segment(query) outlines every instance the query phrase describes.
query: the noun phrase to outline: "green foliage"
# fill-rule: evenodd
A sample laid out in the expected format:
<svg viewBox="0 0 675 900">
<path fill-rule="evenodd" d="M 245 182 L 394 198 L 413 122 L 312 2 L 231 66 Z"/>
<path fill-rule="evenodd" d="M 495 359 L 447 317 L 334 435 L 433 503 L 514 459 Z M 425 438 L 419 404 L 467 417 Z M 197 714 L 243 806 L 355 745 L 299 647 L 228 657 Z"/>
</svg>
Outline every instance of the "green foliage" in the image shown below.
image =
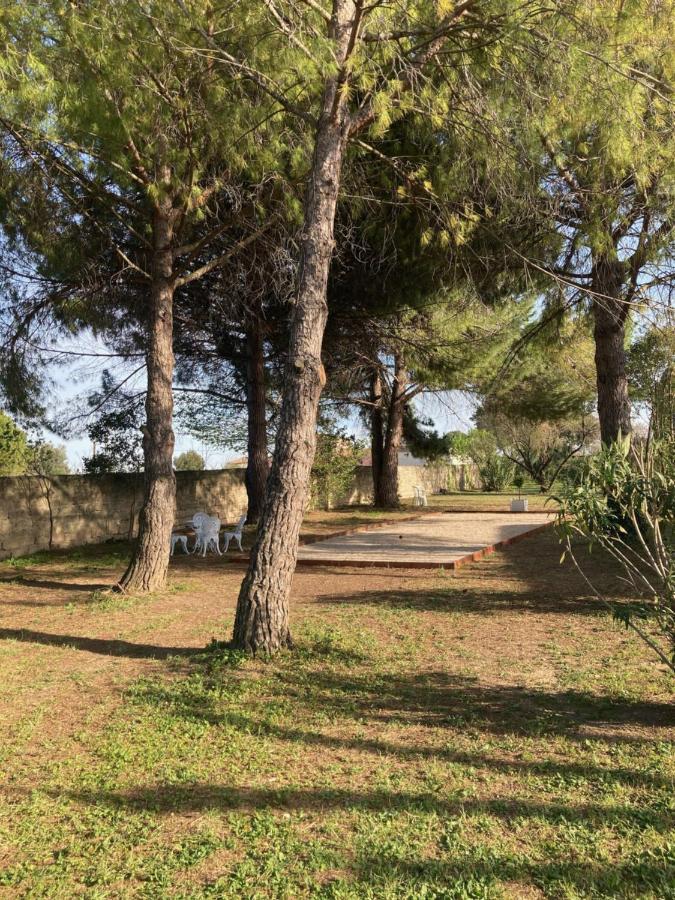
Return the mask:
<svg viewBox="0 0 675 900">
<path fill-rule="evenodd" d="M 649 413 L 652 432 L 657 439 L 675 438 L 675 329 L 673 313 L 668 311 L 664 322 L 659 322 L 648 329 L 631 345 L 628 356 L 628 370 L 632 395 L 636 400 L 646 404 Z"/>
<path fill-rule="evenodd" d="M 513 465 L 508 459 L 496 453 L 489 456 L 479 468 L 479 473 L 483 488 L 487 492 L 499 492 L 504 490 L 513 478 Z"/>
<path fill-rule="evenodd" d="M 28 473 L 44 476 L 71 474 L 65 446 L 56 446 L 48 442 L 38 441 L 30 444 L 28 467 Z"/>
<path fill-rule="evenodd" d="M 0 411 L 0 476 L 19 475 L 26 472 L 29 455 L 29 449 L 26 435 L 7 414 Z"/>
<path fill-rule="evenodd" d="M 455 436 L 453 443 L 455 448 L 453 452 L 460 452 L 471 459 L 477 467 L 482 484 L 482 488 L 487 492 L 503 491 L 512 480 L 513 472 L 513 464 L 498 452 L 498 447 L 495 437 L 491 432 L 484 429 L 476 428 L 461 438 Z"/>
<path fill-rule="evenodd" d="M 269 35 L 267 10 L 255 1 L 215 7 L 209 0 L 144 4 L 97 0 L 84 4 L 39 0 L 28 7 L 18 2 L 0 17 L 0 220 L 3 258 L 37 279 L 30 289 L 0 292 L 0 323 L 14 339 L 0 363 L 0 381 L 14 405 L 36 409 L 40 368 L 26 349 L 39 331 L 71 335 L 86 327 L 133 357 L 144 351 L 153 247 L 152 234 L 160 207 L 170 220 L 175 280 L 198 274 L 275 211 L 282 220 L 287 207 L 297 202 L 296 192 L 282 189 L 288 154 L 293 154 L 301 171 L 306 165 L 303 126 L 289 128 L 269 95 L 240 77 L 231 77 L 214 56 L 194 49 L 199 26 L 227 36 L 228 46 L 250 64 L 278 73 L 286 39 Z M 98 468 L 117 467 L 114 459 L 101 455 Z M 282 77 L 296 85 L 297 72 Z"/>
<path fill-rule="evenodd" d="M 575 455 L 588 447 L 596 436 L 598 426 L 590 414 L 593 406 L 595 377 L 592 340 L 582 325 L 567 324 L 554 329 L 541 330 L 535 340 L 526 340 L 527 326 L 519 335 L 516 346 L 522 344 L 507 370 L 481 388 L 482 401 L 474 417 L 477 425 L 493 434 L 500 451 L 539 485 L 542 492 L 547 492 L 562 470 Z"/>
<path fill-rule="evenodd" d="M 614 559 L 631 591 L 630 604 L 610 604 L 596 588 L 593 592 L 611 608 L 615 618 L 636 631 L 675 673 L 675 440 L 646 444 L 630 443 L 626 437 L 588 460 L 578 484 L 569 484 L 559 498 L 561 504 L 559 526 L 566 542 L 568 551 L 579 567 L 571 541 L 572 536 L 580 536 L 590 548 L 599 546 Z"/>
<path fill-rule="evenodd" d="M 449 453 L 458 457 L 469 456 L 468 449 L 470 442 L 469 433 L 458 431 L 448 432 Z"/>
<path fill-rule="evenodd" d="M 174 464 L 176 471 L 200 471 L 205 469 L 205 460 L 196 450 L 189 450 L 179 454 L 175 459 Z"/>
<path fill-rule="evenodd" d="M 139 472 L 143 465 L 142 433 L 143 409 L 137 396 L 122 391 L 108 370 L 102 372 L 100 390 L 91 394 L 88 401 L 95 417 L 88 426 L 87 433 L 95 448 L 91 457 L 85 457 L 83 461 L 85 472 L 92 474 L 99 474 L 119 472 Z"/>
<path fill-rule="evenodd" d="M 433 420 L 415 415 L 414 411 L 409 404 L 404 411 L 403 426 L 403 435 L 406 446 L 413 456 L 432 462 L 447 456 L 451 451 L 452 438 L 451 434 L 440 435 L 433 427 Z"/>
<path fill-rule="evenodd" d="M 225 449 L 243 453 L 247 447 L 247 422 L 246 411 L 243 405 L 235 406 L 228 400 L 206 394 L 202 396 L 190 394 L 186 395 L 177 393 L 175 415 L 177 426 L 183 431 L 199 442 L 215 449 Z"/>
<path fill-rule="evenodd" d="M 515 465 L 519 467 L 538 484 L 542 492 L 547 492 L 572 458 L 589 446 L 593 439 L 597 437 L 597 423 L 593 420 L 577 419 L 535 422 L 525 419 L 513 418 L 499 411 L 491 404 L 488 408 L 484 407 L 475 418 L 482 426 L 489 429 L 494 436 L 501 453 Z"/>
<path fill-rule="evenodd" d="M 313 503 L 321 509 L 330 509 L 331 505 L 343 497 L 352 485 L 356 470 L 364 451 L 364 445 L 332 422 L 323 421 L 317 432 L 317 446 L 311 473 L 311 494 Z"/>
</svg>

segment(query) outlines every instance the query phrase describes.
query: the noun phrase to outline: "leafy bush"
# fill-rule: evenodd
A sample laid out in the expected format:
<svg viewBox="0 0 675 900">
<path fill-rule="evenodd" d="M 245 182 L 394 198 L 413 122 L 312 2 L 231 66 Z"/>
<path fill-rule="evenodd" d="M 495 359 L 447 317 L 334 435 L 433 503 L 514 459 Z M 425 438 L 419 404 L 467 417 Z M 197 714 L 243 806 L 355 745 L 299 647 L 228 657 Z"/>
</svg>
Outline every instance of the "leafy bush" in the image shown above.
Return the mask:
<svg viewBox="0 0 675 900">
<path fill-rule="evenodd" d="M 330 509 L 333 503 L 340 500 L 348 491 L 352 485 L 356 469 L 364 450 L 364 445 L 356 440 L 353 436 L 349 436 L 341 429 L 330 423 L 321 428 L 317 434 L 317 446 L 311 473 L 311 495 L 313 505 L 323 509 Z"/>
<path fill-rule="evenodd" d="M 495 453 L 489 457 L 485 461 L 479 468 L 479 473 L 482 483 L 483 489 L 487 492 L 499 492 L 505 490 L 512 480 L 514 467 L 512 463 L 504 457 Z"/>
<path fill-rule="evenodd" d="M 614 617 L 638 634 L 675 674 L 675 441 L 671 440 L 631 446 L 626 438 L 614 444 L 586 462 L 585 469 L 576 485 L 571 483 L 561 492 L 559 525 L 568 553 L 596 597 L 612 610 Z M 574 554 L 571 540 L 574 535 L 582 537 L 589 548 L 600 546 L 618 563 L 625 582 L 631 587 L 631 604 L 616 604 L 607 600 L 586 575 Z"/>
<path fill-rule="evenodd" d="M 453 451 L 469 457 L 476 465 L 482 484 L 482 489 L 489 492 L 502 491 L 511 483 L 514 470 L 513 464 L 498 452 L 497 444 L 494 434 L 484 429 L 475 429 L 467 434 L 453 438 Z"/>
</svg>

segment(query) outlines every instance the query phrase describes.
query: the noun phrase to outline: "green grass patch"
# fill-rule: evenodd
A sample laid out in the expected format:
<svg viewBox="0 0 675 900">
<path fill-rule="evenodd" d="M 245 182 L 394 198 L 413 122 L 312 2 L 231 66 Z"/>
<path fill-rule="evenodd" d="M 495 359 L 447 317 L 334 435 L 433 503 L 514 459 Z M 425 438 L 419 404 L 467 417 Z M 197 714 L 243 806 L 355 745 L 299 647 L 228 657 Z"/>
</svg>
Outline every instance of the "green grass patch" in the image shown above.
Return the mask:
<svg viewBox="0 0 675 900">
<path fill-rule="evenodd" d="M 55 898 L 251 898 L 343 900 L 478 900 L 500 898 L 666 900 L 675 896 L 675 757 L 667 698 L 671 685 L 634 642 L 619 633 L 607 617 L 566 607 L 555 597 L 542 598 L 541 582 L 519 580 L 493 563 L 457 576 L 391 577 L 376 589 L 364 579 L 351 593 L 336 576 L 305 574 L 301 585 L 316 584 L 314 602 L 294 600 L 294 649 L 271 660 L 249 659 L 222 641 L 156 661 L 131 678 L 111 666 L 99 683 L 89 654 L 81 672 L 60 673 L 55 662 L 59 648 L 38 646 L 33 661 L 14 655 L 33 645 L 10 641 L 0 659 L 0 677 L 21 687 L 18 704 L 52 686 L 51 698 L 18 712 L 0 759 L 0 896 Z M 71 729 L 54 727 L 69 701 L 59 699 L 67 678 L 88 706 Z M 99 607 L 131 630 L 146 614 L 149 633 L 154 625 L 147 607 Z M 560 556 L 552 538 L 542 537 L 535 553 L 537 577 Z M 203 573 L 204 591 L 223 594 L 222 573 Z M 156 611 L 157 643 L 166 642 L 161 608 Z M 53 617 L 48 627 L 56 633 L 65 626 Z M 98 697 L 92 684 L 114 686 Z M 90 619 L 98 627 L 107 627 L 103 616 Z M 519 545 L 524 562 L 533 553 Z M 174 613 L 176 596 L 165 595 Z"/>
</svg>

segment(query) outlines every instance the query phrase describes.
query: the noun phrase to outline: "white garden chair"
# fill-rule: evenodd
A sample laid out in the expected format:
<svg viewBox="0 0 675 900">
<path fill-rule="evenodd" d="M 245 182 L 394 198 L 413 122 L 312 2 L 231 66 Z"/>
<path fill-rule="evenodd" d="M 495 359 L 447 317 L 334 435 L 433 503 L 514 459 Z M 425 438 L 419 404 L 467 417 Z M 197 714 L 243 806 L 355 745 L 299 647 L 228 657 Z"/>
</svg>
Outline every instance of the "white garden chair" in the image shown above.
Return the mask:
<svg viewBox="0 0 675 900">
<path fill-rule="evenodd" d="M 242 545 L 241 541 L 243 532 L 244 525 L 247 517 L 245 513 L 240 518 L 234 531 L 223 533 L 223 553 L 227 552 L 229 547 L 230 541 L 234 539 L 238 546 L 240 551 L 242 551 Z"/>
<path fill-rule="evenodd" d="M 413 505 L 427 507 L 428 503 L 426 493 L 426 491 L 423 486 L 419 485 L 415 485 L 414 490 Z"/>
<path fill-rule="evenodd" d="M 200 536 L 203 524 L 209 517 L 205 512 L 196 512 L 191 519 L 191 525 L 195 533 L 195 544 L 190 552 L 194 553 L 199 549 L 200 543 Z"/>
<path fill-rule="evenodd" d="M 212 517 L 202 512 L 198 512 L 192 516 L 192 526 L 195 532 L 195 544 L 191 552 L 196 553 L 201 550 L 204 557 L 209 546 L 213 547 L 215 538 L 215 549 L 220 554 L 218 543 L 220 525 L 220 521 L 217 517 Z"/>
<path fill-rule="evenodd" d="M 171 537 L 171 543 L 170 556 L 173 556 L 176 546 L 180 546 L 185 554 L 189 553 L 187 545 L 187 535 L 179 532 L 172 532 Z"/>
<path fill-rule="evenodd" d="M 220 521 L 219 517 L 211 517 L 207 516 L 201 523 L 201 527 L 197 533 L 197 543 L 194 549 L 201 549 L 203 558 L 209 549 L 213 549 L 218 555 L 222 555 L 219 547 Z"/>
</svg>

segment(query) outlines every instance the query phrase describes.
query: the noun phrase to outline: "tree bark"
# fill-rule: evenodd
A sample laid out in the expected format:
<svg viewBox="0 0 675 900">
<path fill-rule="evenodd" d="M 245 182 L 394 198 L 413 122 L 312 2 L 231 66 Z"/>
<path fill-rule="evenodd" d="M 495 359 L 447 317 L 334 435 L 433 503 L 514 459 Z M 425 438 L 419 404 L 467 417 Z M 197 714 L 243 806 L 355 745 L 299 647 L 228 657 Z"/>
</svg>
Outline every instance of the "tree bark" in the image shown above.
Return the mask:
<svg viewBox="0 0 675 900">
<path fill-rule="evenodd" d="M 622 280 L 621 263 L 602 257 L 595 261 L 592 287 L 594 292 L 593 307 L 596 375 L 598 400 L 597 405 L 602 443 L 609 445 L 616 441 L 620 434 L 627 435 L 631 432 L 630 406 L 626 368 L 625 329 L 628 312 L 628 305 L 622 302 L 620 296 Z"/>
<path fill-rule="evenodd" d="M 371 377 L 370 400 L 372 405 L 370 418 L 371 430 L 371 472 L 373 484 L 373 501 L 376 506 L 382 471 L 384 448 L 383 396 L 382 381 L 379 369 L 375 369 Z"/>
<path fill-rule="evenodd" d="M 247 524 L 257 523 L 262 511 L 266 484 L 269 472 L 267 439 L 266 402 L 266 388 L 263 337 L 260 319 L 256 316 L 247 329 L 246 335 L 247 357 L 247 465 L 245 479 L 248 500 L 247 515 Z"/>
<path fill-rule="evenodd" d="M 338 72 L 327 79 L 322 100 L 322 109 L 317 128 L 312 166 L 306 195 L 297 294 L 291 322 L 288 362 L 276 445 L 257 537 L 253 547 L 248 571 L 239 594 L 233 634 L 233 645 L 252 653 L 273 653 L 292 644 L 289 623 L 289 595 L 296 562 L 300 528 L 309 494 L 310 474 L 316 443 L 315 425 L 320 395 L 325 382 L 321 351 L 327 316 L 326 292 L 329 269 L 333 253 L 335 212 L 340 187 L 342 163 L 348 135 L 349 121 L 346 91 L 342 90 L 344 65 L 350 53 L 357 10 L 352 0 L 341 0 L 334 4 L 329 34 L 334 43 Z"/>
<path fill-rule="evenodd" d="M 117 587 L 124 592 L 145 592 L 161 589 L 165 584 L 169 562 L 170 538 L 175 516 L 175 475 L 173 469 L 174 435 L 172 426 L 173 404 L 172 382 L 174 365 L 173 344 L 173 297 L 174 291 L 172 246 L 173 224 L 171 205 L 169 199 L 161 201 L 153 216 L 153 252 L 148 333 L 147 364 L 146 425 L 143 430 L 144 466 L 144 500 L 140 515 L 139 537 L 130 563 Z"/>
<path fill-rule="evenodd" d="M 403 431 L 403 420 L 405 401 L 404 397 L 407 379 L 404 362 L 400 353 L 396 353 L 394 359 L 394 374 L 389 405 L 381 473 L 375 494 L 375 506 L 379 508 L 394 508 L 400 505 L 398 490 L 398 461 Z"/>
</svg>

